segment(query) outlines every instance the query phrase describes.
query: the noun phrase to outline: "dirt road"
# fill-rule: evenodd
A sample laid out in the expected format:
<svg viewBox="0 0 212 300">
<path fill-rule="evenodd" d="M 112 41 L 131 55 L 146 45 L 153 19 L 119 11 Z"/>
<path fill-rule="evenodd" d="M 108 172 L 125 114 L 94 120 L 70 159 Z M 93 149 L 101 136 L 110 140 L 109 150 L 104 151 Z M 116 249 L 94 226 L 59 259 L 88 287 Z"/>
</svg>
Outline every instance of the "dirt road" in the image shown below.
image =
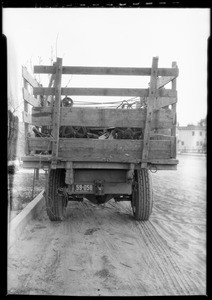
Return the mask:
<svg viewBox="0 0 212 300">
<path fill-rule="evenodd" d="M 10 248 L 8 255 L 8 294 L 62 295 L 111 295 L 128 296 L 135 295 L 139 296 L 154 295 L 206 295 L 206 172 L 205 167 L 206 161 L 204 157 L 191 157 L 181 155 L 178 171 L 162 171 L 152 174 L 154 193 L 154 208 L 150 220 L 146 222 L 138 222 L 133 219 L 130 204 L 126 202 L 115 203 L 112 199 L 109 203 L 100 206 L 96 206 L 87 201 L 80 203 L 69 203 L 66 221 L 51 223 L 45 213 L 37 220 L 33 220 L 26 228 L 21 239 Z"/>
</svg>

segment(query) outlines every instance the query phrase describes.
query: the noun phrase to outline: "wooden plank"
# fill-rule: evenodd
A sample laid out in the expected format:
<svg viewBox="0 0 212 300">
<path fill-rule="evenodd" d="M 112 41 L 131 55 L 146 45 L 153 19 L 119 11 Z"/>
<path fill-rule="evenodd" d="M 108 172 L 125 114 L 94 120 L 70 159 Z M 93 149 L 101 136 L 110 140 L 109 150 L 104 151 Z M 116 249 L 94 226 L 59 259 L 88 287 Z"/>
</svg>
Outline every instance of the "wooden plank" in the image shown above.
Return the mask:
<svg viewBox="0 0 212 300">
<path fill-rule="evenodd" d="M 100 139 L 96 139 L 76 138 L 60 138 L 59 148 L 61 149 L 80 148 L 86 149 L 87 146 L 87 148 L 91 148 L 95 151 L 99 149 L 100 150 L 104 149 L 105 150 L 110 150 L 111 148 L 115 150 L 116 151 L 120 151 L 124 153 L 124 152 L 129 151 L 132 149 L 137 151 L 137 150 L 141 148 L 142 140 L 137 140 L 125 139 L 121 140 L 113 139 L 104 140 Z M 171 145 L 170 141 L 153 141 L 155 140 L 151 141 L 151 150 L 165 150 L 170 149 L 170 145 Z"/>
<path fill-rule="evenodd" d="M 32 120 L 28 120 L 28 116 L 29 106 L 28 102 L 24 100 L 24 112 L 22 114 L 24 124 L 25 122 L 24 127 L 25 144 L 24 146 L 25 152 L 25 154 L 29 154 L 28 141 L 27 137 L 28 139 L 29 126 L 29 122 Z M 27 91 L 28 84 L 27 80 L 23 77 L 23 85 L 24 89 L 26 89 Z M 23 66 L 22 68 L 22 74 L 23 72 Z"/>
<path fill-rule="evenodd" d="M 176 108 L 176 104 L 175 102 L 172 106 L 172 110 L 174 114 L 173 122 L 173 126 L 171 130 L 171 135 L 175 137 L 174 143 L 172 145 L 172 157 L 175 158 L 177 153 L 176 152 L 177 144 L 176 137 L 176 133 L 177 117 Z M 176 91 L 177 86 L 176 85 L 176 80 L 175 78 L 172 82 L 172 90 L 175 91 Z M 177 64 L 176 62 L 172 62 L 172 66 L 173 68 L 177 68 Z"/>
<path fill-rule="evenodd" d="M 149 93 L 149 89 L 140 89 L 134 88 L 136 89 L 126 88 L 61 88 L 61 95 L 64 95 L 69 96 L 67 95 L 76 96 L 131 96 L 148 97 Z M 40 87 L 37 87 L 33 88 L 33 94 L 36 95 L 54 95 L 55 93 L 55 88 Z M 174 91 L 170 89 L 160 89 L 156 91 L 156 97 L 176 97 L 177 93 Z"/>
<path fill-rule="evenodd" d="M 141 109 L 109 109 L 87 108 L 69 108 L 61 107 L 61 115 L 60 126 L 73 126 L 96 127 L 106 128 L 109 127 L 122 127 L 143 128 L 145 127 L 146 111 Z M 52 126 L 52 117 L 53 109 L 50 107 L 42 108 L 44 107 L 33 107 L 32 110 L 32 124 L 39 126 Z M 153 117 L 151 125 L 151 129 L 171 128 L 173 122 L 173 118 L 172 111 L 160 109 L 160 110 L 153 112 Z"/>
<path fill-rule="evenodd" d="M 151 170 L 155 171 L 158 170 L 156 171 L 165 170 L 177 170 L 177 165 L 160 164 L 159 164 L 157 165 L 156 166 L 156 170 L 155 170 L 155 166 L 151 166 L 153 167 L 150 166 L 150 171 Z"/>
<path fill-rule="evenodd" d="M 84 166 L 86 166 L 85 168 L 94 169 L 96 169 L 96 164 L 104 164 L 104 168 L 107 169 L 129 169 L 129 164 L 131 163 L 108 163 L 110 162 L 104 163 L 93 162 L 91 163 L 83 162 Z M 29 168 L 31 169 L 38 168 L 42 169 L 48 165 L 50 165 L 50 162 L 30 161 L 23 161 L 23 168 Z M 177 170 L 177 164 L 156 164 L 157 170 Z M 59 161 L 57 164 L 57 168 L 65 168 L 66 163 L 65 161 L 63 162 Z M 78 162 L 74 162 L 73 165 L 78 164 L 76 165 L 80 164 Z M 152 170 L 155 170 L 155 166 L 151 166 Z M 139 169 L 138 165 L 136 165 L 135 169 Z M 74 169 L 78 168 L 79 167 L 74 167 Z M 117 167 L 115 166 L 118 165 Z"/>
<path fill-rule="evenodd" d="M 177 77 L 173 76 L 161 76 L 163 77 L 159 77 L 157 80 L 157 87 L 158 89 L 162 87 L 163 87 Z"/>
<path fill-rule="evenodd" d="M 96 67 L 74 66 L 63 66 L 62 69 L 62 74 L 69 74 L 90 75 L 113 75 L 140 76 L 150 76 L 151 74 L 151 68 L 139 68 L 117 67 Z M 34 73 L 38 73 L 49 74 L 55 73 L 55 67 L 53 66 L 46 66 L 40 65 L 38 66 L 34 66 Z M 174 76 L 174 77 L 178 76 L 178 69 L 168 68 L 158 68 L 158 76 Z"/>
<path fill-rule="evenodd" d="M 60 117 L 60 111 L 61 91 L 61 87 L 62 67 L 62 60 L 61 58 L 57 58 L 56 66 L 55 81 L 55 100 L 53 109 L 52 132 L 53 137 L 52 152 L 52 168 L 56 169 L 56 163 L 58 155 L 59 137 Z"/>
<path fill-rule="evenodd" d="M 129 170 L 130 168 L 130 164 L 128 163 L 120 163 L 100 162 L 74 162 L 73 164 L 73 168 L 76 169 L 103 169 L 101 170 L 108 169 L 125 169 Z"/>
<path fill-rule="evenodd" d="M 39 85 L 35 78 L 33 78 L 31 74 L 27 71 L 26 67 L 23 67 L 22 65 L 22 74 L 23 78 L 32 86 L 35 87 L 39 87 Z"/>
<path fill-rule="evenodd" d="M 32 124 L 32 118 L 30 114 L 28 112 L 24 111 L 22 112 L 23 122 L 28 124 Z"/>
<path fill-rule="evenodd" d="M 170 158 L 168 159 L 152 159 L 147 161 L 152 163 L 153 164 L 157 164 L 155 165 L 160 164 L 178 164 L 179 162 L 179 160 Z"/>
<path fill-rule="evenodd" d="M 88 139 L 59 139 L 59 148 L 58 157 L 64 159 L 68 159 L 71 161 L 78 161 L 111 162 L 124 162 L 137 163 L 141 162 L 141 153 L 143 145 L 143 140 L 110 140 Z M 167 140 L 168 141 L 150 141 L 149 159 L 170 158 L 171 142 Z M 49 147 L 50 140 L 39 138 L 29 138 L 29 146 L 31 151 L 39 150 L 40 151 L 46 151 Z"/>
<path fill-rule="evenodd" d="M 121 151 L 121 152 L 140 149 L 143 142 L 143 140 L 137 140 L 125 139 L 121 140 L 113 139 L 105 139 L 107 140 L 99 139 L 74 138 L 59 138 L 59 146 L 60 150 L 62 149 L 81 148 L 86 149 L 86 147 L 91 148 L 95 151 L 104 149 L 105 150 L 110 150 L 112 147 L 116 151 Z M 45 138 L 36 137 L 32 138 L 29 138 L 29 143 L 31 147 L 35 150 L 46 150 L 46 148 L 53 139 L 54 138 Z M 166 150 L 170 149 L 171 144 L 171 140 L 151 140 L 151 150 Z"/>
<path fill-rule="evenodd" d="M 82 148 L 82 143 L 78 144 L 74 141 L 69 145 L 66 148 L 64 144 L 60 143 L 59 153 L 59 157 L 68 158 L 74 161 L 95 161 L 118 162 L 128 162 L 137 163 L 141 161 L 141 156 L 142 142 L 138 143 L 140 141 L 135 141 L 129 140 L 130 145 L 127 149 L 126 143 L 126 139 L 125 141 L 119 141 L 115 145 L 107 141 L 102 143 L 97 143 L 102 140 L 94 140 L 91 144 L 86 142 Z M 156 149 L 158 150 L 151 149 L 150 152 L 149 158 L 170 158 L 170 142 L 164 143 L 164 141 L 161 143 L 162 149 Z M 159 148 L 158 140 L 157 142 L 157 148 Z M 164 149 L 166 145 L 168 149 Z"/>
<path fill-rule="evenodd" d="M 153 115 L 153 110 L 154 104 L 156 97 L 156 89 L 158 72 L 157 67 L 158 69 L 158 57 L 153 57 L 151 74 L 151 78 L 149 92 L 149 96 L 147 100 L 147 110 L 145 126 L 144 133 L 144 139 L 143 137 L 144 142 L 144 146 L 142 149 L 142 161 L 141 168 L 145 168 L 147 167 L 147 163 L 145 162 L 151 154 L 149 153 L 150 151 L 150 140 L 151 126 Z"/>
<path fill-rule="evenodd" d="M 34 98 L 33 95 L 30 94 L 27 89 L 24 88 L 22 89 L 23 93 L 23 97 L 25 101 L 26 101 L 33 106 L 37 107 L 38 105 L 39 107 L 39 103 L 38 99 Z"/>
<path fill-rule="evenodd" d="M 87 168 L 106 169 L 110 168 L 121 169 L 130 169 L 130 164 L 128 163 L 118 163 L 100 162 L 96 162 L 94 163 L 90 161 L 86 162 L 81 162 L 77 161 L 73 163 L 73 168 L 82 169 Z M 51 155 L 27 155 L 29 156 L 25 156 L 21 157 L 21 160 L 27 162 L 35 162 L 40 161 L 45 163 L 50 162 L 51 162 Z M 179 163 L 178 159 L 167 158 L 169 159 L 148 159 L 148 163 L 152 163 L 154 165 L 159 165 L 157 164 L 166 165 L 175 165 Z M 38 138 L 29 138 L 31 144 L 34 140 L 43 140 L 44 142 L 44 139 Z M 140 168 L 140 164 L 136 165 L 135 164 L 135 168 Z M 67 160 L 61 158 L 61 161 L 66 162 Z"/>
<path fill-rule="evenodd" d="M 153 134 L 155 135 L 151 135 L 150 138 L 152 140 L 169 140 L 173 141 L 174 137 L 173 137 L 169 135 L 157 134 Z"/>
<path fill-rule="evenodd" d="M 176 156 L 176 137 L 174 136 L 172 136 L 171 145 L 171 158 L 175 158 Z"/>
<path fill-rule="evenodd" d="M 158 110 L 162 108 L 173 104 L 177 102 L 177 97 L 160 97 L 156 98 L 154 102 L 153 107 L 154 110 Z"/>
<path fill-rule="evenodd" d="M 52 96 L 48 95 L 47 95 L 44 100 L 44 106 L 46 107 L 48 102 L 52 103 L 51 104 L 52 107 L 53 105 L 52 101 Z M 51 87 L 53 83 L 55 78 L 55 74 L 51 74 L 51 75 L 48 87 L 49 89 Z M 55 63 L 53 63 L 53 66 L 55 66 Z"/>
<path fill-rule="evenodd" d="M 36 107 L 32 108 L 32 124 L 36 126 L 52 126 L 53 122 L 53 116 L 52 118 L 53 112 L 53 107 Z"/>
<path fill-rule="evenodd" d="M 40 155 L 29 155 L 21 157 L 21 160 L 24 161 L 33 161 L 31 162 L 37 161 L 50 162 L 51 160 L 51 155 L 42 155 L 38 154 Z M 41 140 L 43 138 L 29 138 L 29 143 L 30 141 L 30 140 L 37 139 Z"/>
</svg>

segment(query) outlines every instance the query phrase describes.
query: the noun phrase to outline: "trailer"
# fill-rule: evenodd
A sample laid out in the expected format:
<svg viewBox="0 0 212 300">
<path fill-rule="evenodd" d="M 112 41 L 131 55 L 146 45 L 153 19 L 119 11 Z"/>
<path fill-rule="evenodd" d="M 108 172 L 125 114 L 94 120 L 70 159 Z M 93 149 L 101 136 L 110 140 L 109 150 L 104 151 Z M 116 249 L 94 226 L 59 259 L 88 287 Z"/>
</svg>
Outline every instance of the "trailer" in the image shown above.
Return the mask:
<svg viewBox="0 0 212 300">
<path fill-rule="evenodd" d="M 34 65 L 34 74 L 50 74 L 49 87 L 44 87 L 35 80 L 29 73 L 26 68 L 22 69 L 23 80 L 24 84 L 23 91 L 24 105 L 23 118 L 25 125 L 26 148 L 25 155 L 22 159 L 24 168 L 34 168 L 38 174 L 39 169 L 44 169 L 46 173 L 45 197 L 47 214 L 51 221 L 59 221 L 64 219 L 68 201 L 81 201 L 85 198 L 96 204 L 105 203 L 111 199 L 118 201 L 130 201 L 135 219 L 139 221 L 147 221 L 151 215 L 153 204 L 153 193 L 151 177 L 151 173 L 160 170 L 176 170 L 178 162 L 176 158 L 176 106 L 177 100 L 176 81 L 179 71 L 175 61 L 170 68 L 158 68 L 158 57 L 153 57 L 152 64 L 150 68 L 62 66 L 62 58 L 57 58 L 53 66 Z M 149 76 L 150 80 L 148 88 L 105 88 L 61 87 L 62 76 L 66 74 L 90 75 Z M 120 105 L 114 108 L 100 107 L 87 107 L 77 106 L 73 100 L 73 96 L 107 96 L 138 97 L 134 106 L 123 101 Z M 170 82 L 171 89 L 164 88 Z"/>
</svg>

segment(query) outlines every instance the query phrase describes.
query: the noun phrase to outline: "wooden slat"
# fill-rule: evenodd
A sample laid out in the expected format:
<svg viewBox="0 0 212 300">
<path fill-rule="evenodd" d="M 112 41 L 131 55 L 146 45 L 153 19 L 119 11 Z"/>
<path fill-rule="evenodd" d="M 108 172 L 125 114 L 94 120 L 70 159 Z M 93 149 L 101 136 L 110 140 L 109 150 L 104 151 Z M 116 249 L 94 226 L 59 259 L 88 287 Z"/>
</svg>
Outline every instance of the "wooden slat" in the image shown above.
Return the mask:
<svg viewBox="0 0 212 300">
<path fill-rule="evenodd" d="M 150 171 L 151 169 L 155 171 L 157 170 L 157 171 L 160 170 L 177 170 L 177 165 L 162 164 L 158 164 L 157 166 L 156 164 L 156 170 L 155 170 L 155 166 L 151 167 L 150 165 Z"/>
<path fill-rule="evenodd" d="M 82 169 L 88 168 L 101 169 L 107 169 L 109 168 L 114 169 L 112 168 L 119 169 L 130 169 L 130 167 L 129 163 L 118 163 L 96 162 L 94 163 L 90 161 L 86 162 L 77 162 L 77 161 L 73 163 L 73 168 Z M 27 155 L 29 156 L 25 156 L 21 157 L 21 160 L 25 162 L 45 162 L 43 163 L 51 162 L 51 155 L 32 155 L 34 156 Z M 161 164 L 162 165 L 175 165 L 179 163 L 179 160 L 175 159 L 171 159 L 169 158 L 167 159 L 148 159 L 148 163 L 155 165 Z M 29 138 L 31 144 L 33 140 L 41 140 L 41 138 Z M 62 162 L 66 163 L 66 161 L 68 160 L 60 158 Z M 140 164 L 136 165 L 135 164 L 135 168 L 140 168 Z"/>
<path fill-rule="evenodd" d="M 159 164 L 178 164 L 179 162 L 179 160 L 175 159 L 152 159 L 147 161 L 151 162 L 151 163 L 156 165 Z"/>
<path fill-rule="evenodd" d="M 175 158 L 176 158 L 176 152 L 177 144 L 176 133 L 177 117 L 176 108 L 176 104 L 175 102 L 172 106 L 172 108 L 174 115 L 173 122 L 173 126 L 171 130 L 171 135 L 175 137 L 174 142 L 172 144 L 172 157 Z M 172 89 L 175 93 L 177 87 L 176 84 L 176 80 L 175 78 L 172 82 Z M 172 66 L 173 68 L 177 68 L 177 64 L 176 62 L 172 62 Z"/>
<path fill-rule="evenodd" d="M 70 159 L 70 161 L 79 161 L 114 162 L 129 162 L 136 163 L 141 162 L 141 156 L 143 145 L 143 140 L 116 140 L 82 139 L 59 139 L 59 148 L 58 157 L 65 159 Z M 149 159 L 162 159 L 170 158 L 171 142 L 167 140 L 168 141 L 150 141 Z M 37 138 L 29 138 L 29 144 L 30 150 L 35 150 L 46 151 L 49 147 L 50 140 Z"/>
<path fill-rule="evenodd" d="M 106 166 L 103 168 L 108 169 L 129 169 L 129 164 L 131 163 L 108 163 L 110 162 L 105 163 L 93 162 L 89 165 L 88 164 L 90 163 L 85 162 L 82 163 L 86 166 L 87 166 L 87 164 L 89 169 L 96 169 L 96 165 L 99 164 L 103 164 Z M 33 169 L 35 168 L 42 169 L 48 165 L 50 165 L 50 162 L 30 161 L 23 161 L 23 168 L 28 168 Z M 157 170 L 177 170 L 177 164 L 157 164 L 152 167 L 149 168 L 151 168 L 154 170 L 155 170 L 155 166 L 157 167 Z M 57 168 L 66 168 L 66 163 L 64 160 L 63 162 L 59 161 L 57 163 Z M 137 164 L 135 168 L 135 169 L 139 169 L 138 164 Z M 75 169 L 75 161 L 73 164 L 73 165 Z M 77 161 L 76 164 L 78 164 Z"/>
<path fill-rule="evenodd" d="M 27 70 L 26 67 L 22 67 L 22 75 L 31 86 L 35 87 L 39 87 L 39 84 L 38 83 Z"/>
<path fill-rule="evenodd" d="M 74 66 L 63 66 L 62 69 L 62 74 L 70 74 L 91 75 L 124 75 L 131 76 L 129 75 L 138 76 L 147 76 L 151 75 L 151 68 L 139 68 L 117 67 L 96 67 Z M 34 66 L 34 73 L 38 73 L 49 74 L 55 73 L 55 67 L 53 66 L 44 66 L 40 65 L 38 66 Z M 174 77 L 178 76 L 178 69 L 168 68 L 158 68 L 158 76 L 174 76 Z"/>
<path fill-rule="evenodd" d="M 177 102 L 177 97 L 160 97 L 156 98 L 153 105 L 153 109 L 155 110 L 159 110 L 159 109 L 173 104 Z"/>
<path fill-rule="evenodd" d="M 30 114 L 28 112 L 24 111 L 22 113 L 23 118 L 23 122 L 27 124 L 32 124 L 32 118 Z"/>
<path fill-rule="evenodd" d="M 142 168 L 146 168 L 147 167 L 147 163 L 145 162 L 148 158 L 150 154 L 150 140 L 151 126 L 153 115 L 153 110 L 154 104 L 156 97 L 156 90 L 158 71 L 158 57 L 153 57 L 151 74 L 151 78 L 149 92 L 149 96 L 147 100 L 147 110 L 145 126 L 144 133 L 144 146 L 142 150 L 142 162 L 141 166 Z"/>
<path fill-rule="evenodd" d="M 27 140 L 29 129 L 29 122 L 32 120 L 28 120 L 29 105 L 27 101 L 24 100 L 24 112 L 22 114 L 24 124 L 25 122 L 24 127 L 25 144 L 24 146 L 25 152 L 25 154 L 29 154 L 28 143 L 28 138 Z M 27 91 L 28 84 L 27 80 L 23 77 L 23 85 L 24 89 L 26 89 Z M 22 74 L 23 72 L 23 67 L 22 69 Z"/>
<path fill-rule="evenodd" d="M 113 148 L 113 150 L 118 151 L 122 153 L 133 150 L 133 151 L 137 151 L 138 149 L 142 148 L 143 140 L 139 140 L 123 139 L 125 140 L 109 139 L 104 140 L 102 139 L 97 139 L 75 138 L 59 138 L 59 150 L 68 150 L 72 148 L 76 148 L 78 149 L 82 148 L 84 149 L 88 148 L 92 148 L 94 152 L 97 150 L 109 150 Z M 53 141 L 53 138 L 44 138 L 36 137 L 34 138 L 29 138 L 29 143 L 33 150 L 47 150 L 51 141 Z M 171 141 L 169 140 L 164 141 L 158 140 L 160 141 L 151 140 L 151 151 L 166 150 L 170 150 Z M 51 147 L 48 149 L 50 150 L 53 148 Z"/>
<path fill-rule="evenodd" d="M 142 109 L 109 109 L 87 108 L 69 108 L 61 107 L 61 115 L 60 126 L 73 126 L 96 127 L 106 128 L 109 127 L 123 127 L 144 128 L 145 124 L 146 116 L 146 111 Z M 39 126 L 52 126 L 52 117 L 53 109 L 50 107 L 42 108 L 44 107 L 33 107 L 32 110 L 32 124 Z M 171 110 L 165 110 L 161 109 L 154 112 L 151 127 L 153 129 L 170 128 L 173 123 L 173 115 Z"/>
<path fill-rule="evenodd" d="M 173 76 L 162 76 L 164 77 L 159 77 L 157 80 L 157 87 L 158 89 L 164 86 L 170 82 L 177 77 Z"/>
<path fill-rule="evenodd" d="M 149 139 L 154 140 L 169 140 L 173 141 L 174 137 L 173 137 L 169 135 L 157 134 L 155 134 L 149 137 L 151 138 Z"/>
<path fill-rule="evenodd" d="M 61 58 L 57 58 L 56 66 L 55 81 L 54 79 L 55 87 L 55 99 L 53 111 L 53 115 L 52 126 L 53 126 L 52 131 L 53 138 L 52 151 L 52 168 L 56 168 L 56 162 L 58 155 L 59 137 L 60 117 L 60 111 L 61 91 L 61 87 L 62 67 L 62 60 Z"/>
<path fill-rule="evenodd" d="M 147 97 L 149 94 L 149 89 L 141 89 L 121 88 L 61 88 L 61 95 L 83 96 L 132 96 Z M 36 95 L 54 95 L 55 93 L 55 88 L 40 87 L 37 87 L 33 88 L 33 94 Z M 177 93 L 174 91 L 170 89 L 160 89 L 162 90 L 157 90 L 156 95 L 156 97 L 176 97 Z"/>
<path fill-rule="evenodd" d="M 24 88 L 22 89 L 23 93 L 23 97 L 25 101 L 26 101 L 33 106 L 37 107 L 38 105 L 39 107 L 39 103 L 38 99 L 34 98 L 33 95 L 30 94 L 27 89 Z"/>
<path fill-rule="evenodd" d="M 53 106 L 53 105 L 52 101 L 53 103 L 52 97 L 51 97 L 48 95 L 47 95 L 44 100 L 44 106 L 47 106 L 47 104 L 50 100 L 51 106 Z M 49 89 L 51 87 L 54 81 L 55 75 L 56 74 L 51 74 L 51 75 L 48 87 Z M 55 66 L 55 63 L 53 63 L 53 66 Z"/>
</svg>

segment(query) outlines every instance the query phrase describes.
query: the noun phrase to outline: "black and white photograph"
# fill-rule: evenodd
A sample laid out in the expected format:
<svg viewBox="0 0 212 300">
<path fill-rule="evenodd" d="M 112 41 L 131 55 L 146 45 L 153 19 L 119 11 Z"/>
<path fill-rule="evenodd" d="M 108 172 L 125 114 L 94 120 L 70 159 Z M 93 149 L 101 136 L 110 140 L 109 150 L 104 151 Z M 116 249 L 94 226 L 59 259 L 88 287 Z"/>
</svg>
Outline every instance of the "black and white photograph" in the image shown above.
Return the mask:
<svg viewBox="0 0 212 300">
<path fill-rule="evenodd" d="M 7 180 L 8 187 L 7 224 L 7 295 L 94 296 L 207 296 L 206 265 L 207 199 L 206 195 L 207 147 L 208 48 L 210 35 L 210 8 L 81 7 L 3 7 L 2 12 L 2 32 L 6 39 L 7 49 Z"/>
</svg>

